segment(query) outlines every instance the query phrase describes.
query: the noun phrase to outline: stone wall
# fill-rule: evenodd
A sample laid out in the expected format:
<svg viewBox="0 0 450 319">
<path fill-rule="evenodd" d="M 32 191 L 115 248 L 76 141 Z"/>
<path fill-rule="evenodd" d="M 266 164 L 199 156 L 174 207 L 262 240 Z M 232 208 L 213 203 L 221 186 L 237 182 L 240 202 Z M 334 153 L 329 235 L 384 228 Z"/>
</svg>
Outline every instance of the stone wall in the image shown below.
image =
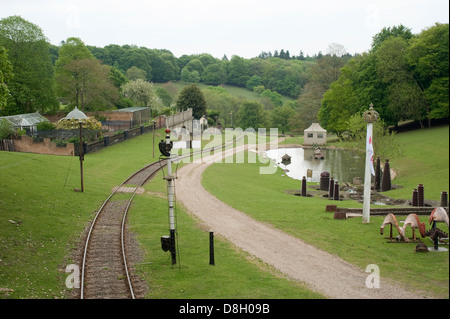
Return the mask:
<svg viewBox="0 0 450 319">
<path fill-rule="evenodd" d="M 17 152 L 23 152 L 43 154 L 58 155 L 74 155 L 74 143 L 69 143 L 64 147 L 59 147 L 53 142 L 51 142 L 49 138 L 44 138 L 43 142 L 34 142 L 32 138 L 24 135 L 19 138 L 21 139 L 14 139 L 14 150 Z"/>
<path fill-rule="evenodd" d="M 178 128 L 183 128 L 183 127 L 189 131 L 187 132 L 192 132 L 193 130 L 193 120 L 192 109 L 188 109 L 188 110 L 169 116 L 166 117 L 166 126 L 172 130 Z"/>
</svg>

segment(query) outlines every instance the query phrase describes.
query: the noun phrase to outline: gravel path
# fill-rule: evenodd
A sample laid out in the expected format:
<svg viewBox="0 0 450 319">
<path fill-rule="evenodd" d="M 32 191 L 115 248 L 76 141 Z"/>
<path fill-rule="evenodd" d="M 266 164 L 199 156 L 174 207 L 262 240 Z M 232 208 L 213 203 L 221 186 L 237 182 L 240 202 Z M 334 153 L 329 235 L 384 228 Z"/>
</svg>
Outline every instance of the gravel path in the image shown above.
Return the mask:
<svg viewBox="0 0 450 319">
<path fill-rule="evenodd" d="M 382 272 L 380 288 L 366 288 L 366 280 L 370 274 L 348 263 L 337 257 L 312 246 L 267 224 L 255 220 L 241 212 L 220 201 L 205 190 L 201 184 L 202 172 L 216 160 L 212 156 L 199 163 L 192 163 L 179 168 L 176 190 L 177 199 L 185 206 L 188 212 L 196 216 L 216 233 L 224 237 L 236 246 L 274 267 L 292 279 L 302 282 L 311 289 L 329 298 L 361 299 L 396 298 L 426 298 L 426 296 L 415 294 L 402 289 L 399 285 L 394 285 L 383 280 Z"/>
</svg>

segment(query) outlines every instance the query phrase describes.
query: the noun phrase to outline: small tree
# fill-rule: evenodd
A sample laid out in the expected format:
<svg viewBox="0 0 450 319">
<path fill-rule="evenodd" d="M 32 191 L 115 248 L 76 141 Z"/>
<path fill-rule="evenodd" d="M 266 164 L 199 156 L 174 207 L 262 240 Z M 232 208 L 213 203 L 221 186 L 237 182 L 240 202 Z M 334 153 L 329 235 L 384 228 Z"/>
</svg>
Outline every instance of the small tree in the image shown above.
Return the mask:
<svg viewBox="0 0 450 319">
<path fill-rule="evenodd" d="M 197 119 L 201 118 L 202 116 L 206 114 L 206 102 L 204 96 L 202 92 L 198 86 L 194 84 L 184 87 L 179 96 L 176 103 L 177 109 L 184 111 L 190 108 L 194 109 L 193 110 L 193 117 Z"/>
<path fill-rule="evenodd" d="M 397 155 L 401 152 L 400 148 L 394 138 L 395 132 L 390 132 L 383 121 L 380 119 L 373 124 L 373 146 L 376 156 L 384 157 L 388 158 Z M 366 142 L 367 124 L 361 114 L 357 113 L 350 117 L 346 124 L 347 124 L 347 131 L 349 140 L 345 142 L 349 147 L 360 150 L 365 150 Z"/>
<path fill-rule="evenodd" d="M 15 133 L 11 122 L 6 119 L 2 119 L 1 121 L 0 119 L 0 140 L 5 139 L 6 139 Z"/>
<path fill-rule="evenodd" d="M 141 79 L 136 79 L 138 80 L 128 82 L 122 86 L 122 94 L 126 97 L 130 99 L 138 106 L 146 107 L 150 107 L 154 105 L 156 97 L 153 88 L 153 84 Z"/>
</svg>

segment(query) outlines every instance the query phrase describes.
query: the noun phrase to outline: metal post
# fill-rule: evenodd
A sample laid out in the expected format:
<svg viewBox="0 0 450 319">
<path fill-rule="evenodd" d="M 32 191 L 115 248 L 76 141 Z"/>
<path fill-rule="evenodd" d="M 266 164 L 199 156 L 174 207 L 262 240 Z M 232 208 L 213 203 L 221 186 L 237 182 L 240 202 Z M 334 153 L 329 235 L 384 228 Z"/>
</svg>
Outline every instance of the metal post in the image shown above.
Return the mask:
<svg viewBox="0 0 450 319">
<path fill-rule="evenodd" d="M 382 192 L 391 190 L 391 181 L 390 170 L 389 159 L 386 159 L 384 166 L 383 175 L 381 185 L 381 190 Z"/>
<path fill-rule="evenodd" d="M 81 184 L 81 192 L 84 192 L 84 188 L 83 173 L 83 162 L 84 158 L 83 151 L 82 130 L 82 122 L 80 119 L 79 123 L 80 139 L 79 154 L 80 166 Z"/>
<path fill-rule="evenodd" d="M 337 180 L 334 184 L 334 200 L 340 201 L 338 200 L 340 200 L 339 188 L 339 184 Z"/>
<path fill-rule="evenodd" d="M 374 187 L 376 191 L 380 191 L 381 187 L 381 162 L 380 157 L 377 157 L 375 172 L 375 182 Z"/>
<path fill-rule="evenodd" d="M 215 265 L 214 256 L 214 235 L 213 231 L 210 231 L 209 235 L 210 241 L 210 259 L 209 264 L 211 265 Z"/>
<path fill-rule="evenodd" d="M 301 196 L 306 197 L 307 195 L 307 186 L 306 177 L 304 176 L 303 175 L 302 182 Z"/>
<path fill-rule="evenodd" d="M 167 160 L 167 168 L 168 174 L 167 178 L 168 195 L 169 217 L 169 226 L 171 242 L 171 248 L 170 248 L 172 259 L 172 264 L 176 264 L 176 256 L 175 233 L 175 227 L 174 204 L 174 177 L 172 174 L 172 166 L 170 153 Z M 170 131 L 168 128 L 166 131 L 166 145 L 170 145 Z"/>
<path fill-rule="evenodd" d="M 411 205 L 415 207 L 418 206 L 419 206 L 418 201 L 418 193 L 417 189 L 414 189 L 412 193 L 412 203 Z"/>
<path fill-rule="evenodd" d="M 332 177 L 330 178 L 329 187 L 329 197 L 327 197 L 331 200 L 333 200 L 334 196 L 334 187 L 335 187 L 334 185 L 335 181 L 334 183 L 334 178 Z"/>
<path fill-rule="evenodd" d="M 418 205 L 419 207 L 423 207 L 424 205 L 424 188 L 423 184 L 419 184 L 417 189 L 418 191 Z"/>
<path fill-rule="evenodd" d="M 153 135 L 153 159 L 155 156 L 155 133 L 156 123 L 153 119 L 153 133 L 152 131 Z"/>
<path fill-rule="evenodd" d="M 441 194 L 441 199 L 440 206 L 443 207 L 447 207 L 448 205 L 448 195 L 446 191 L 442 191 Z"/>
</svg>

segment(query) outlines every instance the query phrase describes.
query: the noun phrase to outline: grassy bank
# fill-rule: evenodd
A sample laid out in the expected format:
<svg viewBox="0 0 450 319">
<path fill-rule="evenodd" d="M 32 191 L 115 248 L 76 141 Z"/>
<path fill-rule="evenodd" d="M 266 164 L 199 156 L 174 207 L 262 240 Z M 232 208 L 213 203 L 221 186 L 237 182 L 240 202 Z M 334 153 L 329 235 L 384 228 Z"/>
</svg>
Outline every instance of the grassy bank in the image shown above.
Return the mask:
<svg viewBox="0 0 450 319">
<path fill-rule="evenodd" d="M 85 193 L 73 192 L 73 188 L 80 188 L 79 162 L 77 157 L 54 156 L 0 151 L 0 298 L 26 299 L 49 298 L 68 298 L 71 294 L 64 282 L 69 274 L 65 272 L 66 266 L 73 263 L 72 252 L 80 242 L 82 232 L 113 188 L 138 169 L 160 157 L 156 148 L 153 159 L 152 134 L 146 134 L 85 156 L 84 169 L 84 179 Z M 159 237 L 167 234 L 167 201 L 165 195 L 165 183 L 161 174 L 145 187 L 148 193 L 136 196 L 129 215 L 129 226 L 138 238 L 145 254 L 141 264 L 137 265 L 138 271 L 149 283 L 148 298 L 322 298 L 299 285 L 289 281 L 280 274 L 216 237 L 216 266 L 209 265 L 209 232 L 184 212 L 181 206 L 177 208 L 181 268 L 172 268 L 168 253 L 162 252 Z M 156 142 L 166 134 L 159 130 Z"/>
<path fill-rule="evenodd" d="M 65 285 L 65 267 L 73 262 L 71 255 L 84 229 L 113 188 L 136 170 L 153 161 L 152 134 L 146 134 L 85 156 L 85 193 L 73 192 L 74 188 L 80 188 L 79 158 L 7 152 L 0 152 L 0 298 L 66 298 L 70 294 Z M 326 200 L 288 195 L 284 190 L 300 188 L 300 182 L 282 176 L 281 172 L 270 175 L 259 175 L 259 164 L 214 164 L 204 174 L 204 184 L 217 197 L 257 219 L 268 222 L 289 233 L 333 253 L 363 268 L 372 263 L 379 264 L 381 275 L 404 282 L 418 289 L 425 289 L 439 296 L 448 296 L 448 253 L 414 254 L 414 245 L 402 244 L 387 244 L 379 234 L 380 218 L 372 217 L 370 225 L 362 225 L 360 219 L 334 220 L 332 214 L 324 212 Z M 216 238 L 216 266 L 209 265 L 209 229 L 185 213 L 182 206 L 177 206 L 180 260 L 181 268 L 172 268 L 169 255 L 160 249 L 160 236 L 168 234 L 167 202 L 164 179 L 159 175 L 145 186 L 146 193 L 136 196 L 129 215 L 129 227 L 136 235 L 144 252 L 143 259 L 137 267 L 139 274 L 149 282 L 148 298 L 322 298 L 301 285 L 286 279 L 280 274 L 220 238 Z M 406 149 L 402 157 L 391 159 L 392 167 L 399 171 L 399 179 L 394 182 L 407 189 L 424 182 L 426 197 L 431 196 L 433 186 L 440 192 L 448 182 L 448 126 L 421 132 L 426 136 L 413 132 L 397 135 Z M 429 147 L 428 153 L 444 150 L 446 155 L 432 160 L 430 167 L 428 157 L 415 154 L 429 146 L 421 146 L 418 141 L 430 144 L 428 139 L 433 139 L 434 147 Z M 361 207 L 357 202 L 345 202 L 345 207 Z M 402 196 L 401 190 L 395 190 L 391 196 Z M 163 138 L 164 133 L 159 131 L 156 142 Z M 416 168 L 426 168 L 426 175 Z M 155 157 L 160 156 L 156 148 Z M 410 196 L 410 189 L 404 193 Z"/>
<path fill-rule="evenodd" d="M 0 289 L 0 298 L 62 298 L 66 296 L 67 290 L 65 286 L 65 267 L 73 262 L 71 254 L 88 222 L 111 192 L 112 188 L 118 185 L 127 177 L 147 163 L 154 161 L 152 154 L 152 134 L 146 134 L 97 152 L 85 155 L 84 170 L 85 193 L 73 192 L 73 188 L 80 188 L 79 157 L 57 156 L 9 152 L 0 152 Z M 164 133 L 159 130 L 158 139 Z M 159 150 L 154 153 L 159 157 Z"/>
<path fill-rule="evenodd" d="M 343 221 L 333 219 L 333 213 L 325 213 L 325 206 L 330 203 L 327 199 L 311 197 L 307 198 L 290 195 L 285 190 L 300 189 L 301 182 L 283 176 L 282 171 L 269 175 L 259 175 L 259 165 L 260 164 L 214 164 L 207 169 L 203 176 L 203 184 L 207 190 L 223 201 L 259 220 L 272 224 L 278 228 L 305 241 L 342 258 L 364 269 L 368 264 L 377 264 L 380 268 L 382 276 L 402 282 L 416 289 L 422 289 L 441 297 L 448 297 L 449 278 L 448 252 L 440 253 L 418 254 L 414 252 L 415 244 L 388 244 L 380 234 L 380 226 L 384 217 L 371 217 L 371 224 L 362 224 L 361 218 L 354 218 Z M 432 129 L 398 134 L 399 143 L 402 147 L 402 155 L 392 160 L 391 167 L 399 171 L 399 178 L 394 183 L 404 186 L 402 190 L 391 191 L 386 194 L 409 198 L 412 189 L 423 182 L 427 190 L 426 198 L 438 199 L 441 191 L 447 189 L 449 183 L 448 164 L 448 126 Z M 352 201 L 339 202 L 340 207 L 362 207 L 362 205 Z M 420 219 L 429 227 L 426 215 Z M 409 227 L 407 235 L 412 236 Z M 438 152 L 443 156 L 436 156 Z"/>
<path fill-rule="evenodd" d="M 215 255 L 215 265 L 209 265 L 209 229 L 186 213 L 180 205 L 175 208 L 177 219 L 178 247 L 177 265 L 172 266 L 169 252 L 165 252 L 161 249 L 160 237 L 169 234 L 168 225 L 168 211 L 165 184 L 161 173 L 145 186 L 146 193 L 135 198 L 129 220 L 130 230 L 136 234 L 144 253 L 144 258 L 136 267 L 138 272 L 149 284 L 148 298 L 154 299 L 163 298 L 209 299 L 250 298 L 288 299 L 295 298 L 313 299 L 322 297 L 308 290 L 300 284 L 285 279 L 283 275 L 254 258 L 236 248 L 226 241 L 219 237 L 215 237 L 214 243 Z"/>
</svg>

